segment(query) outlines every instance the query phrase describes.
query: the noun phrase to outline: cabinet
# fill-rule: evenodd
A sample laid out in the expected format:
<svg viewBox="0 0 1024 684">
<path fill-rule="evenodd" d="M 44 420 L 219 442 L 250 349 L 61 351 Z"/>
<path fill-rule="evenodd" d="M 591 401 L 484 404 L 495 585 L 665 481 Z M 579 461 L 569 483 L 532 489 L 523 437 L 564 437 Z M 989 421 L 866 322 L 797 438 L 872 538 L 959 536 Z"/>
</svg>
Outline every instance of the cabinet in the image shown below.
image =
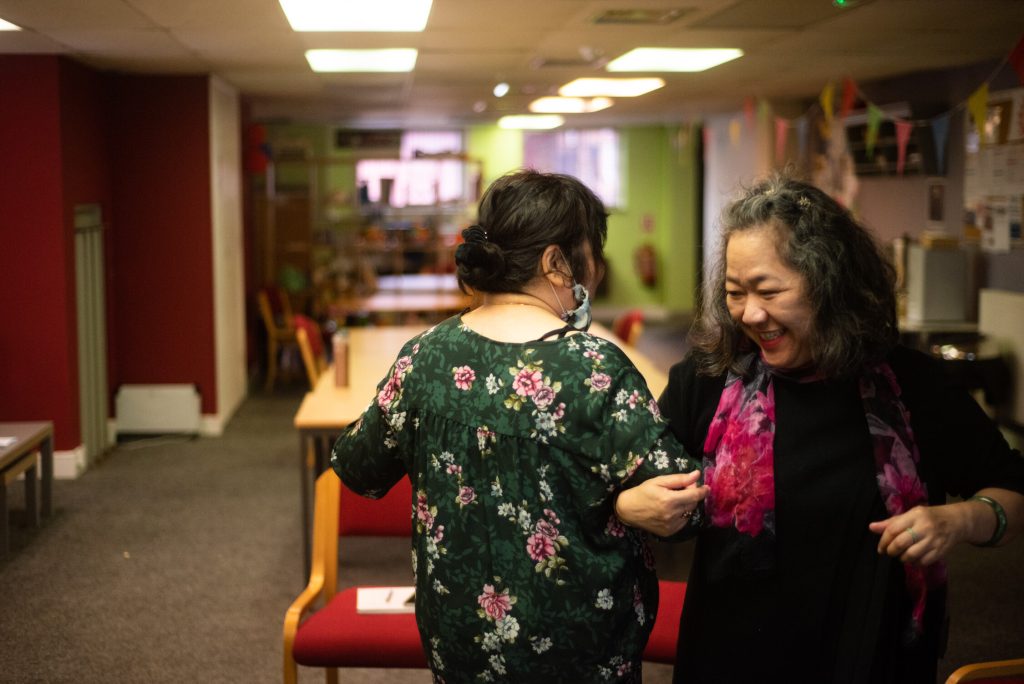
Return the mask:
<svg viewBox="0 0 1024 684">
<path fill-rule="evenodd" d="M 275 158 L 253 193 L 257 260 L 259 267 L 258 282 L 279 284 L 291 295 L 296 310 L 317 313 L 336 296 L 372 288 L 377 275 L 427 272 L 442 273 L 454 271 L 454 251 L 460 230 L 474 220 L 479 186 L 480 162 L 457 157 L 464 191 L 459 199 L 419 206 L 392 207 L 387 201 L 369 201 L 369 193 L 357 185 L 357 158 L 315 158 L 300 152 Z M 422 159 L 388 161 L 400 171 L 403 164 L 419 164 L 419 178 L 431 181 L 422 172 Z"/>
</svg>

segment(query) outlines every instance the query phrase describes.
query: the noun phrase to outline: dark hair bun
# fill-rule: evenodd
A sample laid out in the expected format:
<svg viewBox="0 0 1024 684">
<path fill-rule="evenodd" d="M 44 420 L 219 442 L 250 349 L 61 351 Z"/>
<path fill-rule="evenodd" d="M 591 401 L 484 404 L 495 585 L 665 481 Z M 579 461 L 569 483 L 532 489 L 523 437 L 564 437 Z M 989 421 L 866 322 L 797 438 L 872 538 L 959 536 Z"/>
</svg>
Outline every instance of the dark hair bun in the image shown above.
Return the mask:
<svg viewBox="0 0 1024 684">
<path fill-rule="evenodd" d="M 493 291 L 496 285 L 502 282 L 505 276 L 506 263 L 504 254 L 500 247 L 489 241 L 469 241 L 459 245 L 455 253 L 456 273 L 458 280 L 474 290 L 487 291 Z"/>
</svg>

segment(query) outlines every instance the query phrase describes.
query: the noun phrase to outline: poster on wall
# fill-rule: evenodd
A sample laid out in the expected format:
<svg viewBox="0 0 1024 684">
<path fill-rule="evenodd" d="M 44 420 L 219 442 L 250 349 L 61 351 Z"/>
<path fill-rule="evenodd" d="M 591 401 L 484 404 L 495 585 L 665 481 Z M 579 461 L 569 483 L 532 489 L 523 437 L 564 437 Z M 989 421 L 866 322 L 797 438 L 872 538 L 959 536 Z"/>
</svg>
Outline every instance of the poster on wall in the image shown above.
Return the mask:
<svg viewBox="0 0 1024 684">
<path fill-rule="evenodd" d="M 1006 252 L 1015 246 L 1021 246 L 1021 222 L 1024 198 L 1024 87 L 1012 90 L 990 94 L 986 118 L 980 135 L 971 116 L 964 116 L 966 146 L 964 180 L 964 192 L 963 237 L 969 240 L 978 240 L 982 249 L 989 252 Z"/>
</svg>

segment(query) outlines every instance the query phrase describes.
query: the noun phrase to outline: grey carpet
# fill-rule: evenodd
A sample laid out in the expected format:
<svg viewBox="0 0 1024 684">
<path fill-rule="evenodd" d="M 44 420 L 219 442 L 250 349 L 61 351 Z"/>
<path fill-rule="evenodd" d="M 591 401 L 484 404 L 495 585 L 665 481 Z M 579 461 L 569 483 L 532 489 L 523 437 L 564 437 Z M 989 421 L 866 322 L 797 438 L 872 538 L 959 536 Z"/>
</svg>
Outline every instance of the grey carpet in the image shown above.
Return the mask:
<svg viewBox="0 0 1024 684">
<path fill-rule="evenodd" d="M 299 511 L 298 440 L 291 422 L 301 398 L 301 388 L 294 386 L 271 395 L 255 394 L 244 403 L 221 437 L 186 440 L 166 438 L 122 443 L 79 480 L 55 482 L 55 514 L 38 529 L 22 528 L 19 510 L 12 511 L 12 553 L 0 566 L 0 682 L 97 682 L 281 682 L 281 634 L 284 611 L 303 587 Z M 959 549 L 951 560 L 953 625 L 950 652 L 941 667 L 942 680 L 954 666 L 970 661 L 1024 656 L 1024 601 L 1020 589 L 1024 559 L 1024 542 L 1000 549 Z M 410 578 L 407 541 L 373 540 L 347 548 L 341 582 L 407 583 Z M 423 684 L 431 680 L 425 671 L 370 670 L 345 672 L 348 682 Z M 649 326 L 640 346 L 655 359 L 677 359 L 680 332 Z M 662 575 L 684 579 L 692 550 L 687 544 L 656 547 Z M 670 682 L 670 667 L 646 665 L 644 682 L 658 684 Z M 321 671 L 300 669 L 300 683 L 323 681 Z M 20 485 L 9 488 L 14 510 L 21 506 Z"/>
</svg>

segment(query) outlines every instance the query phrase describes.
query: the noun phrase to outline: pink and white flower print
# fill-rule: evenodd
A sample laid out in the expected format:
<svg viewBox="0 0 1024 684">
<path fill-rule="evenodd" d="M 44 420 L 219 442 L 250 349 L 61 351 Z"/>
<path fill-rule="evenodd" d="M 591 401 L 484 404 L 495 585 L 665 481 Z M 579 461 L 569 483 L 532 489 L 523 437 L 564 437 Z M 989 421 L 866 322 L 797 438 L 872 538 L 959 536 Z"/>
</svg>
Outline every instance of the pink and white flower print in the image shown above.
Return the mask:
<svg viewBox="0 0 1024 684">
<path fill-rule="evenodd" d="M 470 390 L 476 377 L 475 371 L 470 367 L 466 365 L 452 368 L 452 372 L 456 388 L 465 391 Z"/>
</svg>

